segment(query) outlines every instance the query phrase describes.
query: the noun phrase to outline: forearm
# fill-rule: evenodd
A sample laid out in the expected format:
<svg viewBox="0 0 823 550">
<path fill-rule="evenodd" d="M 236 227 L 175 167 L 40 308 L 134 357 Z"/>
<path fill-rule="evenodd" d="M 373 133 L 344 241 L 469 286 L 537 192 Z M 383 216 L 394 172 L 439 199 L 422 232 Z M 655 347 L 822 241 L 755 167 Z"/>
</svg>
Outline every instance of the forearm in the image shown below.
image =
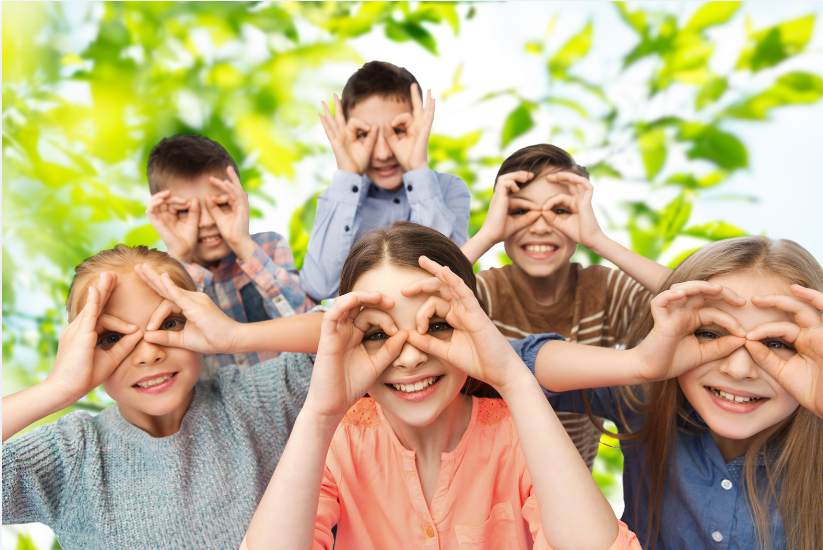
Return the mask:
<svg viewBox="0 0 823 550">
<path fill-rule="evenodd" d="M 585 463 L 560 422 L 527 369 L 523 368 L 514 381 L 500 392 L 510 410 L 514 421 L 521 447 L 537 498 L 543 528 L 547 541 L 554 550 L 574 549 L 579 550 L 604 550 L 610 548 L 618 534 L 618 525 L 613 510 L 594 481 Z"/>
<path fill-rule="evenodd" d="M 235 348 L 223 353 L 246 353 L 260 351 L 293 352 L 298 353 L 316 353 L 318 348 L 323 312 L 315 312 L 274 319 L 253 323 L 240 324 Z"/>
<path fill-rule="evenodd" d="M 628 249 L 602 233 L 590 250 L 596 254 L 606 259 L 637 281 L 652 293 L 657 294 L 672 271 L 668 268 Z"/>
<path fill-rule="evenodd" d="M 33 423 L 74 403 L 76 400 L 67 399 L 64 394 L 50 386 L 48 382 L 44 381 L 32 387 L 2 398 L 2 441 L 5 441 Z"/>
<path fill-rule="evenodd" d="M 337 425 L 340 419 L 319 418 L 304 409 L 298 417 L 283 453 L 266 491 L 251 521 L 246 536 L 248 550 L 261 550 L 271 548 L 310 549 L 312 545 L 321 485 L 327 453 Z"/>
<path fill-rule="evenodd" d="M 487 252 L 496 244 L 493 240 L 486 238 L 481 231 L 467 241 L 461 248 L 462 251 L 472 264 L 473 265 Z"/>
<path fill-rule="evenodd" d="M 563 392 L 582 389 L 642 384 L 649 381 L 638 377 L 638 359 L 634 350 L 622 350 L 585 345 L 561 341 L 549 341 L 540 348 L 535 359 L 534 372 L 539 385 L 552 392 Z"/>
</svg>

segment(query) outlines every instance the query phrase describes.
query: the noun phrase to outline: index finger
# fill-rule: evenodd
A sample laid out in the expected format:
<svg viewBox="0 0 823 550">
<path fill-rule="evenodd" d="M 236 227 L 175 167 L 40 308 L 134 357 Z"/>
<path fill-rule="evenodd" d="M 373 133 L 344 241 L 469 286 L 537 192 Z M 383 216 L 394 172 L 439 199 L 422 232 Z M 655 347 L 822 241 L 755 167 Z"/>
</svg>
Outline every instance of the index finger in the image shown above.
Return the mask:
<svg viewBox="0 0 823 550">
<path fill-rule="evenodd" d="M 820 314 L 813 305 L 807 301 L 788 296 L 778 295 L 771 295 L 767 296 L 755 296 L 750 299 L 755 306 L 762 308 L 774 308 L 790 314 L 801 327 L 808 328 L 820 327 L 823 323 Z"/>
<path fill-rule="evenodd" d="M 496 184 L 501 182 L 501 180 L 512 180 L 519 183 L 524 183 L 534 179 L 534 174 L 531 172 L 523 170 L 519 170 L 514 172 L 510 172 L 502 175 L 497 179 Z"/>
<path fill-rule="evenodd" d="M 569 171 L 559 171 L 547 175 L 546 178 L 550 183 L 567 184 L 571 184 L 584 187 L 585 188 L 594 188 L 589 179 Z"/>
<path fill-rule="evenodd" d="M 412 83 L 410 87 L 410 91 L 412 107 L 412 115 L 415 116 L 419 115 L 423 109 L 421 94 L 419 90 L 419 86 L 415 83 Z"/>
<path fill-rule="evenodd" d="M 798 284 L 794 284 L 789 288 L 793 294 L 799 298 L 807 301 L 813 305 L 819 312 L 823 313 L 823 293 L 813 289 Z"/>
<path fill-rule="evenodd" d="M 154 312 L 146 326 L 147 331 L 155 330 L 157 328 L 173 313 L 181 313 L 182 309 L 176 304 L 168 299 L 164 299 Z"/>
</svg>

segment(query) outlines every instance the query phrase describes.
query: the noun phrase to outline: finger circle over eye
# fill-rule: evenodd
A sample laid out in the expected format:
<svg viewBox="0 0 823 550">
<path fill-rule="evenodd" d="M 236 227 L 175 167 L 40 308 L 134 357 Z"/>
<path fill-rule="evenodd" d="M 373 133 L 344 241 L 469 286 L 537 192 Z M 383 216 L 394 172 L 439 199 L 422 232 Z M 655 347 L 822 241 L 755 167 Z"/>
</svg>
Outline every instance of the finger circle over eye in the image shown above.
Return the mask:
<svg viewBox="0 0 823 550">
<path fill-rule="evenodd" d="M 435 316 L 445 319 L 451 309 L 451 305 L 446 300 L 439 296 L 430 296 L 420 307 L 415 315 L 416 328 L 420 334 L 425 334 L 428 330 L 431 318 Z"/>
</svg>

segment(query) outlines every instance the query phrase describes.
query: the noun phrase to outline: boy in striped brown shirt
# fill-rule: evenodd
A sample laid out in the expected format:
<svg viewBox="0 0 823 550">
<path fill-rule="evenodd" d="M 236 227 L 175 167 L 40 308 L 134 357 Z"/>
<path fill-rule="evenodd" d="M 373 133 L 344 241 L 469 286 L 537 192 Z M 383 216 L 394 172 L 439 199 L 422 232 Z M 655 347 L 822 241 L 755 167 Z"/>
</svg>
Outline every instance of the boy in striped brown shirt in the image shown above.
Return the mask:
<svg viewBox="0 0 823 550">
<path fill-rule="evenodd" d="M 607 347 L 619 346 L 633 319 L 640 314 L 668 276 L 671 270 L 625 248 L 605 235 L 597 222 L 591 203 L 593 191 L 586 169 L 576 164 L 568 153 L 554 145 L 540 144 L 521 149 L 506 159 L 499 170 L 487 217 L 481 230 L 461 248 L 473 264 L 495 244 L 502 241 L 512 264 L 478 273 L 478 289 L 492 320 L 509 340 L 521 339 L 531 334 L 555 332 L 576 343 Z M 597 453 L 600 434 L 585 414 L 557 413 L 590 469 Z M 620 271 L 601 265 L 582 266 L 569 261 L 579 244 L 617 265 Z"/>
</svg>

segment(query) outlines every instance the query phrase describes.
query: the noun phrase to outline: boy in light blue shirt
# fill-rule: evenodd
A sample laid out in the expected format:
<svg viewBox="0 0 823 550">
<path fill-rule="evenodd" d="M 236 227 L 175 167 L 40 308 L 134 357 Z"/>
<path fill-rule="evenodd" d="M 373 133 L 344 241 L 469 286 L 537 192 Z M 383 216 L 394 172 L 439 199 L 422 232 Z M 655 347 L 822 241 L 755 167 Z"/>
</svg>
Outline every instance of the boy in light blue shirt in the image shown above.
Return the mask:
<svg viewBox="0 0 823 550">
<path fill-rule="evenodd" d="M 456 176 L 437 173 L 428 167 L 427 148 L 434 115 L 434 101 L 429 90 L 425 106 L 418 83 L 409 71 L 385 62 L 373 61 L 366 64 L 349 78 L 340 101 L 335 94 L 335 117 L 323 102 L 325 113 L 320 118 L 336 158 L 338 169 L 333 175 L 331 185 L 318 198 L 315 221 L 300 277 L 302 289 L 317 302 L 337 296 L 342 265 L 357 237 L 373 229 L 386 227 L 397 221 L 410 221 L 436 229 L 461 246 L 467 241 L 471 197 L 466 183 Z"/>
</svg>

